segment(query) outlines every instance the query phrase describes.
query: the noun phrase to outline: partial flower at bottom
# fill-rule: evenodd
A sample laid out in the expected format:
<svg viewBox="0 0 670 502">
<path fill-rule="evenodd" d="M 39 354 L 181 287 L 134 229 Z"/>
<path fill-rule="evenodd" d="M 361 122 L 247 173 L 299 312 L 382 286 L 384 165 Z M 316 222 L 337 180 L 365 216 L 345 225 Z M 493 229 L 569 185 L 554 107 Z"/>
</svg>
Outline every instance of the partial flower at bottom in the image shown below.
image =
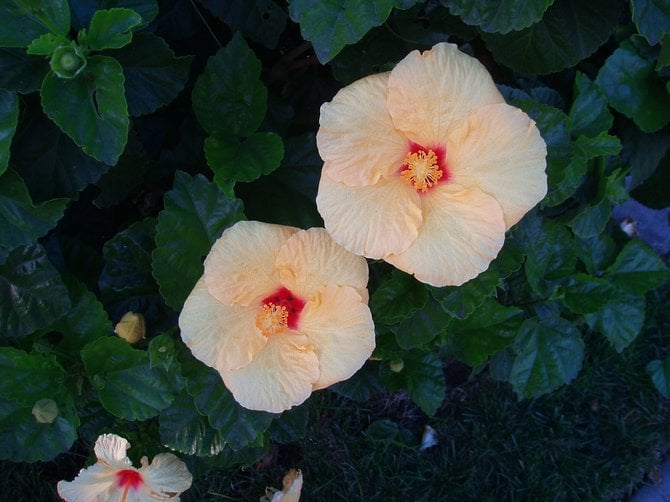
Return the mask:
<svg viewBox="0 0 670 502">
<path fill-rule="evenodd" d="M 353 253 L 386 261 L 426 283 L 436 286 L 459 285 L 473 278 L 486 269 L 503 245 L 505 232 L 546 195 L 546 146 L 534 122 L 520 109 L 507 105 L 484 66 L 452 44 L 441 43 L 426 52 L 413 51 L 397 64 L 392 71 L 363 78 L 340 90 L 332 101 L 321 106 L 317 146 L 324 163 L 316 202 L 326 229 L 336 241 Z"/>
<path fill-rule="evenodd" d="M 266 494 L 259 499 L 259 502 L 299 502 L 303 481 L 301 470 L 292 469 L 283 477 L 283 486 L 281 491 L 274 488 L 266 488 Z"/>
<path fill-rule="evenodd" d="M 94 449 L 97 461 L 94 465 L 81 470 L 73 481 L 60 481 L 57 486 L 58 495 L 67 502 L 133 502 L 180 501 L 179 495 L 191 486 L 192 477 L 184 463 L 171 453 L 162 453 L 155 456 L 150 464 L 145 456 L 141 460 L 141 467 L 137 470 L 126 455 L 126 450 L 131 446 L 126 439 L 114 434 L 105 434 L 98 437 Z"/>
<path fill-rule="evenodd" d="M 324 229 L 313 228 L 308 230 L 244 220 L 227 229 L 213 246 L 205 261 L 204 273 L 187 299 L 179 318 L 182 339 L 198 359 L 217 370 L 236 401 L 248 409 L 278 413 L 305 402 L 313 390 L 322 389 L 352 376 L 366 361 L 375 347 L 374 325 L 367 303 L 368 268 L 364 258 L 351 254 L 331 239 Z"/>
</svg>

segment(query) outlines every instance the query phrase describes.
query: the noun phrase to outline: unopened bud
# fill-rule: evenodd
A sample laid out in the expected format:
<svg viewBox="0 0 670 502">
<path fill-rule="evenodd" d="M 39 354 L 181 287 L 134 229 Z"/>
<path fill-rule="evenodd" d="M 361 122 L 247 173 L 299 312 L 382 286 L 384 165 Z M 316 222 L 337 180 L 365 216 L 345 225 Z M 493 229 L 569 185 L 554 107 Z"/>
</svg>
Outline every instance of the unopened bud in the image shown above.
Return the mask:
<svg viewBox="0 0 670 502">
<path fill-rule="evenodd" d="M 59 415 L 59 409 L 57 403 L 52 399 L 48 398 L 44 398 L 37 401 L 33 407 L 32 413 L 38 423 L 49 424 L 53 422 Z"/>
<path fill-rule="evenodd" d="M 145 322 L 142 314 L 131 312 L 127 312 L 115 326 L 115 333 L 120 337 L 126 340 L 130 344 L 134 344 L 145 337 Z"/>
</svg>

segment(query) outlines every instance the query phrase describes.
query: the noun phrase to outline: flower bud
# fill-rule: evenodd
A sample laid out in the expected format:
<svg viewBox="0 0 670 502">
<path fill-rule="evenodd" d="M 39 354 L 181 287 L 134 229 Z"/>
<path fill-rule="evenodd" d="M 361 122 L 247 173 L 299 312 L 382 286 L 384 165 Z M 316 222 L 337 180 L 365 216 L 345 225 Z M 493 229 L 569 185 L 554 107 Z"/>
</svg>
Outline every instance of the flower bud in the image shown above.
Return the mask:
<svg viewBox="0 0 670 502">
<path fill-rule="evenodd" d="M 115 333 L 120 337 L 126 340 L 130 344 L 134 344 L 145 337 L 145 322 L 142 314 L 131 312 L 127 312 L 115 326 Z"/>
<path fill-rule="evenodd" d="M 404 361 L 400 359 L 398 360 L 393 360 L 389 362 L 389 366 L 392 372 L 398 373 L 401 372 L 404 368 Z"/>
<path fill-rule="evenodd" d="M 85 68 L 87 63 L 86 58 L 81 48 L 74 42 L 74 41 L 69 44 L 65 44 L 61 45 L 54 50 L 50 63 L 51 69 L 58 77 L 66 79 L 73 79 Z"/>
<path fill-rule="evenodd" d="M 32 413 L 38 423 L 49 424 L 53 422 L 59 415 L 59 409 L 57 403 L 52 399 L 48 398 L 44 398 L 37 401 L 33 407 Z"/>
</svg>

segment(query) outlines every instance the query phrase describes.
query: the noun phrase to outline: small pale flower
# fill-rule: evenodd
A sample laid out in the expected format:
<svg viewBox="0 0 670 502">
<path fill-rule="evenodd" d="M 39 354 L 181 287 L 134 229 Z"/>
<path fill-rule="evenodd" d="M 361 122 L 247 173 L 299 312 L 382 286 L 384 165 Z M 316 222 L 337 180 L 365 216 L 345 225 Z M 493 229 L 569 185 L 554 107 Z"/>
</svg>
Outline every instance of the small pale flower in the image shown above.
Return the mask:
<svg viewBox="0 0 670 502">
<path fill-rule="evenodd" d="M 227 229 L 213 246 L 205 261 L 204 272 L 187 299 L 179 318 L 182 339 L 198 359 L 218 371 L 224 383 L 238 403 L 249 409 L 278 413 L 304 402 L 312 392 L 348 378 L 361 368 L 374 349 L 374 328 L 367 302 L 368 269 L 365 259 L 350 253 L 333 241 L 324 229 L 301 230 L 296 228 L 244 220 Z"/>
<path fill-rule="evenodd" d="M 283 489 L 280 491 L 274 488 L 266 488 L 266 492 L 264 496 L 261 497 L 259 502 L 297 502 L 299 501 L 303 480 L 302 474 L 300 470 L 292 469 L 283 477 Z"/>
<path fill-rule="evenodd" d="M 73 481 L 60 481 L 57 486 L 58 495 L 67 502 L 106 502 L 110 501 L 131 502 L 180 501 L 179 495 L 191 486 L 192 477 L 185 464 L 171 453 L 162 453 L 155 456 L 150 464 L 145 456 L 141 460 L 141 467 L 137 470 L 126 455 L 126 450 L 131 446 L 126 439 L 114 434 L 105 434 L 98 437 L 94 450 L 98 462 L 87 468 L 82 469 Z"/>
<path fill-rule="evenodd" d="M 326 228 L 335 240 L 351 252 L 371 258 L 384 260 L 424 282 L 436 286 L 459 285 L 473 278 L 486 269 L 503 245 L 505 232 L 546 195 L 546 146 L 534 122 L 522 111 L 506 104 L 486 69 L 475 59 L 463 53 L 453 44 L 441 43 L 422 53 L 414 50 L 389 72 L 363 78 L 340 90 L 332 100 L 322 106 L 316 145 L 324 162 L 316 203 Z"/>
<path fill-rule="evenodd" d="M 130 344 L 135 344 L 140 340 L 145 338 L 145 321 L 143 315 L 141 314 L 130 311 L 123 315 L 119 322 L 116 325 L 114 330 L 117 335 L 125 340 Z"/>
</svg>

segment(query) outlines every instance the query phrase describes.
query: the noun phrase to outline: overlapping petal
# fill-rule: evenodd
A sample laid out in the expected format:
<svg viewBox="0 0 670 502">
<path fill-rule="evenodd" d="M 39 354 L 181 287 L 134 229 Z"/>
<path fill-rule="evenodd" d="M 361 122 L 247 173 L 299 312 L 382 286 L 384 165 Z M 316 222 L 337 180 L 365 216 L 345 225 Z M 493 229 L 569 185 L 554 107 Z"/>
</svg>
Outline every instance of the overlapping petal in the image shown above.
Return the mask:
<svg viewBox="0 0 670 502">
<path fill-rule="evenodd" d="M 316 139 L 320 155 L 326 163 L 323 171 L 334 180 L 352 186 L 357 186 L 374 184 L 383 176 L 389 176 L 397 170 L 406 154 L 408 141 L 394 126 L 388 111 L 386 103 L 388 91 L 388 73 L 368 76 L 357 81 L 339 91 L 332 101 L 321 105 L 320 126 Z"/>
<path fill-rule="evenodd" d="M 185 303 L 179 318 L 179 324 L 182 338 L 197 359 L 220 371 L 228 371 L 247 365 L 252 359 L 267 343 L 267 338 L 257 329 L 255 322 L 258 306 L 227 305 L 220 302 L 210 294 L 206 286 L 205 280 L 200 278 Z"/>
<path fill-rule="evenodd" d="M 130 447 L 130 443 L 124 438 L 114 434 L 103 434 L 97 438 L 94 448 L 94 452 L 99 462 L 108 467 L 123 469 L 133 464 L 127 456 L 126 451 Z"/>
<path fill-rule="evenodd" d="M 307 336 L 319 361 L 320 375 L 318 381 L 313 385 L 316 390 L 349 378 L 361 368 L 375 347 L 374 337 L 369 335 L 375 330 L 370 311 L 363 302 L 357 291 L 350 287 L 331 285 L 319 292 L 314 299 L 307 303 L 302 315 L 299 330 Z"/>
<path fill-rule="evenodd" d="M 278 273 L 274 265 L 277 253 L 286 240 L 299 229 L 278 225 L 271 225 L 253 221 L 242 221 L 225 230 L 221 237 L 216 241 L 206 259 L 204 266 L 204 277 L 209 293 L 222 303 L 230 305 L 234 304 L 247 305 L 255 304 L 273 292 L 279 283 Z"/>
<path fill-rule="evenodd" d="M 59 496 L 64 500 L 68 502 L 88 502 L 97 500 L 98 495 L 102 495 L 108 493 L 114 486 L 116 482 L 115 471 L 99 463 L 97 463 L 89 467 L 80 471 L 73 481 L 59 481 L 57 485 L 57 491 Z"/>
<path fill-rule="evenodd" d="M 400 253 L 407 249 L 416 238 L 423 219 L 420 204 L 420 197 L 413 188 L 403 182 L 399 176 L 380 180 L 377 184 L 369 186 L 351 187 L 330 179 L 328 175 L 322 174 L 316 200 L 317 208 L 323 219 L 326 230 L 338 243 L 353 253 L 376 259 L 384 258 L 393 253 Z"/>
<path fill-rule="evenodd" d="M 319 362 L 306 336 L 293 331 L 286 332 L 270 337 L 265 348 L 257 354 L 248 365 L 237 370 L 221 373 L 225 384 L 233 394 L 237 402 L 249 409 L 278 413 L 304 402 L 312 392 L 312 385 L 319 379 Z"/>
<path fill-rule="evenodd" d="M 170 453 L 160 453 L 153 458 L 151 464 L 140 469 L 148 493 L 156 499 L 163 500 L 179 500 L 178 495 L 190 488 L 192 481 L 192 476 L 183 462 L 174 455 Z"/>
<path fill-rule="evenodd" d="M 387 257 L 386 260 L 401 270 L 411 273 L 420 281 L 435 286 L 460 285 L 487 269 L 490 262 L 496 257 L 504 242 L 505 224 L 501 207 L 494 198 L 475 187 L 466 188 L 450 183 L 439 186 L 423 199 L 424 223 L 420 229 L 419 236 L 405 252 Z"/>
<path fill-rule="evenodd" d="M 520 109 L 504 104 L 497 104 L 480 108 L 468 117 L 460 127 L 450 135 L 447 147 L 449 167 L 453 175 L 454 182 L 468 186 L 477 186 L 495 198 L 502 208 L 507 229 L 518 222 L 529 209 L 534 207 L 547 193 L 546 162 L 546 145 L 533 121 Z"/>
<path fill-rule="evenodd" d="M 388 83 L 389 87 L 387 105 L 395 127 L 406 134 L 409 139 L 421 145 L 444 144 L 449 136 L 467 116 L 483 106 L 505 102 L 485 67 L 475 59 L 460 51 L 455 44 L 441 43 L 424 52 L 413 51 L 396 65 L 392 71 Z M 356 129 L 358 124 L 351 124 L 351 130 Z"/>
</svg>

